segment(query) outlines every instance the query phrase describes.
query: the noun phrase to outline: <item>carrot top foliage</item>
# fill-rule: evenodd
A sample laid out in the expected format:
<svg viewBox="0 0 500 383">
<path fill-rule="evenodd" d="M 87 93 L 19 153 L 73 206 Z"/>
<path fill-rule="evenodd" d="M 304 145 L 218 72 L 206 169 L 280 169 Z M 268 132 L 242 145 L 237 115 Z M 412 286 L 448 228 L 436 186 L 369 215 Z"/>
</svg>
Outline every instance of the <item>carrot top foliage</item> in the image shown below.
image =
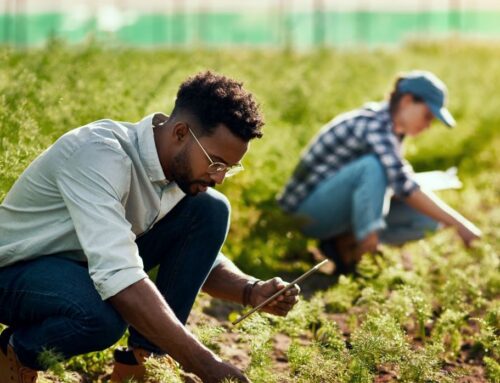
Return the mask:
<svg viewBox="0 0 500 383">
<path fill-rule="evenodd" d="M 433 71 L 449 86 L 449 108 L 457 120 L 457 128 L 451 131 L 437 124 L 420 138 L 406 142 L 407 157 L 418 171 L 457 166 L 465 186 L 460 190 L 441 193 L 442 197 L 478 224 L 485 238 L 472 249 L 464 249 L 452 232 L 446 230 L 423 241 L 396 248 L 384 248 L 383 255 L 365 256 L 358 268 L 358 277 L 348 276 L 311 293 L 285 319 L 262 315 L 252 317 L 233 330 L 223 321 L 220 327 L 191 324 L 203 342 L 224 354 L 232 343 L 244 348 L 248 359 L 242 366 L 254 382 L 371 382 L 381 376 L 395 382 L 434 382 L 459 381 L 461 375 L 473 377 L 479 381 L 500 382 L 500 275 L 499 271 L 500 235 L 500 100 L 498 96 L 500 45 L 450 40 L 441 42 L 410 43 L 396 50 L 323 50 L 304 52 L 247 50 L 231 51 L 193 51 L 110 49 L 93 43 L 72 48 L 54 40 L 45 48 L 23 51 L 0 47 L 0 201 L 26 166 L 64 132 L 102 117 L 133 122 L 154 111 L 171 112 L 179 83 L 192 74 L 207 68 L 242 81 L 260 103 L 266 122 L 263 139 L 253 142 L 243 162 L 246 170 L 223 185 L 222 190 L 232 202 L 232 226 L 224 251 L 245 271 L 261 278 L 303 271 L 311 263 L 307 248 L 315 244 L 298 234 L 291 221 L 276 208 L 275 197 L 291 173 L 301 151 L 319 128 L 337 114 L 360 106 L 363 102 L 382 99 L 390 90 L 397 72 L 417 68 Z M 49 381 L 72 381 L 72 370 L 92 381 L 105 380 L 111 363 L 110 350 L 78 357 L 61 365 L 48 349 L 44 357 L 56 367 L 43 378 Z M 175 367 L 163 372 L 161 361 L 150 361 L 151 379 L 175 381 L 178 372 Z M 280 358 L 286 361 L 277 367 L 276 337 L 288 339 Z M 195 310 L 195 315 L 203 310 L 201 303 Z"/>
</svg>

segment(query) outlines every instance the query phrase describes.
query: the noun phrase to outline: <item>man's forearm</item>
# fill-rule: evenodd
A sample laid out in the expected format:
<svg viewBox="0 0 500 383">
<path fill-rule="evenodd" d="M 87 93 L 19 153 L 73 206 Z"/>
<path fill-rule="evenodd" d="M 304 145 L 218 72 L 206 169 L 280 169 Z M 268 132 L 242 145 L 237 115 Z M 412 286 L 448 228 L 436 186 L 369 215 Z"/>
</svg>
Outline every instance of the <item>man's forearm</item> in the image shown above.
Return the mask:
<svg viewBox="0 0 500 383">
<path fill-rule="evenodd" d="M 200 367 L 196 365 L 206 358 L 215 358 L 215 355 L 198 341 L 177 318 L 162 296 L 151 281 L 146 278 L 128 287 L 108 300 L 128 323 L 132 325 L 145 337 L 180 363 L 187 370 L 197 373 Z"/>
<path fill-rule="evenodd" d="M 203 287 L 203 291 L 214 297 L 239 303 L 242 303 L 243 293 L 246 284 L 250 281 L 254 281 L 254 278 L 244 273 L 232 262 L 225 257 L 210 273 Z"/>
</svg>

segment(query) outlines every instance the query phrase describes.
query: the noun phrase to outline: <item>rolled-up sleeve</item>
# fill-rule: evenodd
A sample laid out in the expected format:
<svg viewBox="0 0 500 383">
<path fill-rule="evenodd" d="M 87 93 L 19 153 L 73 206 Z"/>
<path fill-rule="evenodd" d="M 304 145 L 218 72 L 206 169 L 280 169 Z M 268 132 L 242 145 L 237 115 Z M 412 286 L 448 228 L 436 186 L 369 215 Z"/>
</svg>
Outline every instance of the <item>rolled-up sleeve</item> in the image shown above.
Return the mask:
<svg viewBox="0 0 500 383">
<path fill-rule="evenodd" d="M 135 235 L 131 229 L 131 225 L 126 218 L 124 204 L 128 195 L 131 173 L 131 161 L 115 142 L 96 141 L 86 143 L 74 152 L 56 176 L 57 184 L 71 217 L 81 246 L 87 258 L 90 276 L 101 298 L 105 300 L 138 281 L 147 277 L 135 240 Z"/>
<path fill-rule="evenodd" d="M 391 187 L 395 195 L 399 197 L 407 197 L 415 190 L 419 188 L 418 183 L 413 180 L 413 170 L 411 166 L 407 161 L 403 159 L 401 152 L 401 144 L 395 135 L 387 131 L 385 126 L 378 121 L 372 121 L 367 124 L 366 135 L 366 141 L 377 156 L 385 169 L 389 186 Z"/>
<path fill-rule="evenodd" d="M 220 264 L 224 261 L 226 260 L 230 260 L 221 252 L 219 252 L 210 270 L 210 272 L 213 270 Z"/>
</svg>

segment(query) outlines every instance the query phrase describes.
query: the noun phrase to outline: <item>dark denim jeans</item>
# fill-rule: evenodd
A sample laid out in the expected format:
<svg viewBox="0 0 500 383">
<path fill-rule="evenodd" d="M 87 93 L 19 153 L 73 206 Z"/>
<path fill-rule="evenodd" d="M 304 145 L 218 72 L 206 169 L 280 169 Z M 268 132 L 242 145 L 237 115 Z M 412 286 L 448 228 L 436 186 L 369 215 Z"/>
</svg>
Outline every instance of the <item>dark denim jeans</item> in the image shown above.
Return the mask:
<svg viewBox="0 0 500 383">
<path fill-rule="evenodd" d="M 101 299 L 92 283 L 86 264 L 69 260 L 59 255 L 43 255 L 36 259 L 0 268 L 0 322 L 9 326 L 13 331 L 13 342 L 16 353 L 23 364 L 34 369 L 43 369 L 36 358 L 43 349 L 56 351 L 66 358 L 107 348 L 119 340 L 126 330 L 126 324 L 110 303 Z M 198 293 L 210 271 L 226 237 L 229 224 L 230 207 L 226 197 L 210 188 L 206 193 L 184 199 L 148 232 L 137 239 L 137 244 L 147 272 L 159 264 L 156 285 L 181 322 L 185 323 Z M 162 352 L 131 327 L 129 344 L 157 352 Z"/>
</svg>

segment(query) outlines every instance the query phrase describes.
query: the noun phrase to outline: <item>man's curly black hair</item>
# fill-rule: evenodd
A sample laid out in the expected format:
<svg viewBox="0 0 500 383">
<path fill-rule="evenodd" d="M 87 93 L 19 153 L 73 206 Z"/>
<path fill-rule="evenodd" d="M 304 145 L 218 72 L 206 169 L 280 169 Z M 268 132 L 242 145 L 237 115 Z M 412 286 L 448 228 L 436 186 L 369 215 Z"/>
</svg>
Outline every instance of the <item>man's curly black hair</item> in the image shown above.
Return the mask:
<svg viewBox="0 0 500 383">
<path fill-rule="evenodd" d="M 210 71 L 206 71 L 189 78 L 180 85 L 172 115 L 174 115 L 179 111 L 186 111 L 196 117 L 203 130 L 202 134 L 210 135 L 219 124 L 223 124 L 236 136 L 247 142 L 254 138 L 259 138 L 263 135 L 261 128 L 264 124 L 258 105 L 254 100 L 252 94 L 243 89 L 242 83 L 231 79 L 225 76 L 216 74 Z"/>
</svg>

